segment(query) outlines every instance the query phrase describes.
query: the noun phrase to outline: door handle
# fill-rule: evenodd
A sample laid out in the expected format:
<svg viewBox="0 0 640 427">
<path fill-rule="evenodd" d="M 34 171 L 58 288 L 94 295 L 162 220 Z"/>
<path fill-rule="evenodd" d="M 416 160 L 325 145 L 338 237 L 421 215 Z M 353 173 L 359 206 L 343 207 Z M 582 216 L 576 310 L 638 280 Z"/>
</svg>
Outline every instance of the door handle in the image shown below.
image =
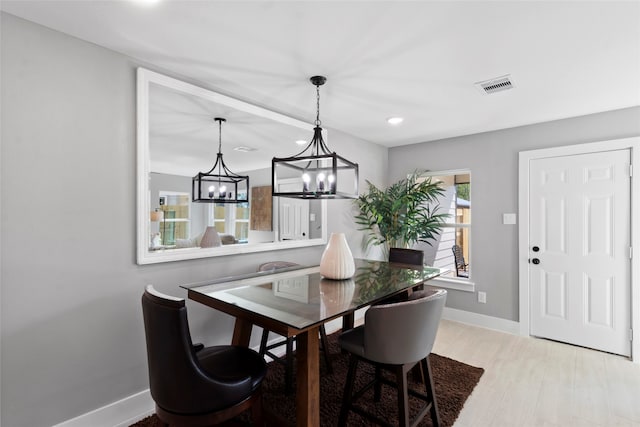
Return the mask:
<svg viewBox="0 0 640 427">
<path fill-rule="evenodd" d="M 532 249 L 533 252 L 538 252 L 540 250 L 538 246 L 533 246 Z"/>
<path fill-rule="evenodd" d="M 540 264 L 540 260 L 537 258 L 533 258 L 532 261 L 532 263 L 536 265 Z"/>
</svg>

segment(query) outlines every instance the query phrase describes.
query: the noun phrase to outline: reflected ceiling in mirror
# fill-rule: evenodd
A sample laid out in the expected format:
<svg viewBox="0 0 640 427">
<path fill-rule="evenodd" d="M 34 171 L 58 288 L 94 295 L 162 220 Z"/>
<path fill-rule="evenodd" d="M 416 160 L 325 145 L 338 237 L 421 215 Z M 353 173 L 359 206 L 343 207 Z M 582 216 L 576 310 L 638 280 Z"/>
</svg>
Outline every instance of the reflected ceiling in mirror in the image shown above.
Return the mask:
<svg viewBox="0 0 640 427">
<path fill-rule="evenodd" d="M 192 243 L 201 241 L 207 226 L 216 228 L 220 235 L 233 234 L 236 227 L 224 218 L 220 221 L 218 205 L 190 203 L 183 213 L 165 211 L 160 220 L 150 212 L 166 210 L 170 200 L 185 200 L 178 195 L 190 194 L 190 179 L 199 172 L 209 170 L 215 162 L 218 145 L 219 132 L 215 117 L 227 118 L 222 130 L 222 151 L 226 165 L 234 172 L 251 175 L 251 188 L 271 185 L 271 157 L 289 155 L 299 149 L 294 141 L 308 139 L 312 134 L 312 125 L 143 68 L 139 68 L 137 87 L 138 135 L 138 212 L 137 217 L 138 263 L 143 264 L 319 245 L 326 244 L 326 202 L 314 201 L 302 207 L 310 221 L 302 226 L 308 230 L 296 234 L 287 229 L 288 222 L 281 216 L 299 207 L 286 199 L 274 198 L 272 203 L 273 227 L 272 232 L 246 230 L 249 225 L 240 224 L 245 230 L 236 232 L 236 239 L 230 244 L 217 244 L 213 247 L 188 246 L 184 243 L 188 238 Z M 227 215 L 241 217 L 249 223 L 248 212 L 264 212 L 264 209 L 252 209 L 246 205 L 232 212 L 227 207 Z M 288 185 L 299 185 L 293 181 Z"/>
<path fill-rule="evenodd" d="M 313 134 L 308 124 L 282 123 L 272 114 L 262 116 L 255 113 L 258 107 L 251 106 L 251 111 L 238 109 L 239 105 L 230 106 L 221 102 L 222 98 L 214 102 L 160 84 L 150 83 L 149 89 L 149 134 L 151 171 L 186 176 L 193 176 L 199 171 L 209 170 L 215 161 L 218 148 L 219 130 L 214 118 L 219 117 L 227 119 L 222 128 L 222 150 L 226 164 L 233 172 L 243 172 L 270 167 L 273 155 L 290 155 L 300 149 L 294 141 L 309 139 Z"/>
</svg>

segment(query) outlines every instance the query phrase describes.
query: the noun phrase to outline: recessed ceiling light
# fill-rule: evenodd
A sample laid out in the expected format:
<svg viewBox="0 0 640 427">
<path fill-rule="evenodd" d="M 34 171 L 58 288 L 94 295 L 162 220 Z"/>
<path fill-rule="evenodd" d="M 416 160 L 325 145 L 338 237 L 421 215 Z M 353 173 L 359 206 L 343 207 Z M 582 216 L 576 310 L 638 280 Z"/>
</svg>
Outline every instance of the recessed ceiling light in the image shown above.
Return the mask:
<svg viewBox="0 0 640 427">
<path fill-rule="evenodd" d="M 256 151 L 256 149 L 254 148 L 243 146 L 239 146 L 234 148 L 235 151 L 244 152 L 249 152 Z"/>
<path fill-rule="evenodd" d="M 160 0 L 131 0 L 135 3 L 137 3 L 143 5 L 153 5 L 157 3 L 159 3 Z"/>
<path fill-rule="evenodd" d="M 296 140 L 296 142 L 295 140 L 296 144 L 300 145 L 304 145 L 308 143 L 308 141 L 304 140 Z"/>
<path fill-rule="evenodd" d="M 387 119 L 387 122 L 391 125 L 398 125 L 402 123 L 404 119 L 405 118 L 399 117 L 391 117 Z"/>
</svg>

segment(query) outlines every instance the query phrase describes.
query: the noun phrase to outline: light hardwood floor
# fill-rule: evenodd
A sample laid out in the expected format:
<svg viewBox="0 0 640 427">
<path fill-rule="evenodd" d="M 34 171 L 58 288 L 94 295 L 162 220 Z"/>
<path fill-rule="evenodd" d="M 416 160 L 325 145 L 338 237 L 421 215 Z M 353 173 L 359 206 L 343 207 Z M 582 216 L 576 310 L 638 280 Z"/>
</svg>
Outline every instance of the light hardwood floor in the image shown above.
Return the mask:
<svg viewBox="0 0 640 427">
<path fill-rule="evenodd" d="M 463 324 L 451 321 L 442 320 L 433 351 L 438 354 L 476 366 L 484 368 L 485 372 L 464 407 L 454 427 L 481 427 L 485 426 L 506 427 L 549 427 L 640 426 L 640 364 L 635 364 L 622 357 L 548 340 L 518 336 Z"/>
</svg>

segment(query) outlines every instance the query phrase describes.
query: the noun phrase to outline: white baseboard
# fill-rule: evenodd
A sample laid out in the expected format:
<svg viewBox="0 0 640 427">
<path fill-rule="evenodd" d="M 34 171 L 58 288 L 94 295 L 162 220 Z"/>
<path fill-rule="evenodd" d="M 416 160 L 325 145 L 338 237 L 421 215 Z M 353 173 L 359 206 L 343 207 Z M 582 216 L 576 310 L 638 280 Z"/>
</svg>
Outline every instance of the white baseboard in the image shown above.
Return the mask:
<svg viewBox="0 0 640 427">
<path fill-rule="evenodd" d="M 445 319 L 480 327 L 517 335 L 520 335 L 520 326 L 519 322 L 512 321 L 500 318 L 485 315 L 446 307 L 444 307 L 442 318 Z"/>
<path fill-rule="evenodd" d="M 155 412 L 155 404 L 151 397 L 149 388 L 135 394 L 77 417 L 58 424 L 52 427 L 127 427 Z M 470 312 L 445 307 L 443 313 L 443 319 L 450 320 L 513 334 L 519 334 L 519 323 L 507 320 Z M 327 333 L 333 333 L 342 327 L 341 319 L 336 319 L 326 324 Z M 362 319 L 367 309 L 357 310 L 355 317 L 356 321 Z"/>
<path fill-rule="evenodd" d="M 139 421 L 155 412 L 155 404 L 151 397 L 149 388 L 140 392 L 72 419 L 63 422 L 52 427 L 84 427 L 88 426 L 97 427 L 127 427 L 136 422 Z"/>
</svg>

